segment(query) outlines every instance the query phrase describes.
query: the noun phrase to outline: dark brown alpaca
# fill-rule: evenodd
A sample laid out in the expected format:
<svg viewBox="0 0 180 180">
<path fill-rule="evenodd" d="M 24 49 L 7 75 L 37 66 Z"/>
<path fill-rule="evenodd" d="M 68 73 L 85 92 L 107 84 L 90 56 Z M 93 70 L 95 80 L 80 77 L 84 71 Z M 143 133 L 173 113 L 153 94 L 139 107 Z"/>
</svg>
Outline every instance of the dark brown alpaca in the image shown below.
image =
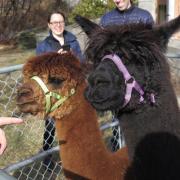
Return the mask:
<svg viewBox="0 0 180 180">
<path fill-rule="evenodd" d="M 83 17 L 77 16 L 75 21 L 82 27 L 89 37 L 89 41 L 86 51 L 86 59 L 94 63 L 94 70 L 90 75 L 88 79 L 89 84 L 85 94 L 88 101 L 99 111 L 111 110 L 115 112 L 120 121 L 120 125 L 123 131 L 130 158 L 132 163 L 126 178 L 132 179 L 145 180 L 171 180 L 180 179 L 180 115 L 176 97 L 171 82 L 169 68 L 164 53 L 166 49 L 169 38 L 180 28 L 180 16 L 169 22 L 158 27 L 152 27 L 148 25 L 140 24 L 133 24 L 121 26 L 111 26 L 102 29 L 96 24 Z M 132 178 L 130 171 L 134 173 Z"/>
<path fill-rule="evenodd" d="M 107 180 L 119 180 L 123 179 L 128 163 L 126 148 L 113 154 L 107 150 L 102 140 L 101 133 L 98 126 L 96 111 L 92 107 L 84 98 L 84 91 L 86 84 L 82 69 L 78 60 L 70 53 L 60 55 L 56 53 L 51 53 L 36 57 L 35 57 L 27 61 L 23 69 L 24 81 L 23 85 L 18 89 L 17 103 L 21 111 L 25 113 L 40 114 L 45 114 L 56 119 L 56 126 L 60 147 L 60 155 L 62 162 L 64 171 L 67 179 L 72 179 Z M 51 92 L 59 94 L 62 98 L 66 96 L 68 98 L 55 110 L 48 108 L 52 110 L 47 110 L 47 104 L 44 93 L 42 89 L 35 79 L 31 78 L 35 76 L 39 76 Z M 51 108 L 58 100 L 52 97 L 51 100 Z"/>
</svg>

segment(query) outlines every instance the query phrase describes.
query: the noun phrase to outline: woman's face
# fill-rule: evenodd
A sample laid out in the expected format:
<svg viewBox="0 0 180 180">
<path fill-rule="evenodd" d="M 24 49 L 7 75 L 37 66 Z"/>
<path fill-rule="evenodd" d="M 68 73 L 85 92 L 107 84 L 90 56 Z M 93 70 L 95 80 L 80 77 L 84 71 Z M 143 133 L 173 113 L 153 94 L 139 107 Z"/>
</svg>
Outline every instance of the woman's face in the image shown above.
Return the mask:
<svg viewBox="0 0 180 180">
<path fill-rule="evenodd" d="M 64 33 L 65 24 L 63 16 L 60 14 L 55 13 L 51 15 L 50 22 L 49 21 L 48 26 L 52 32 L 54 34 L 58 36 L 62 35 L 63 31 Z"/>
<path fill-rule="evenodd" d="M 125 10 L 129 8 L 130 8 L 131 4 L 130 0 L 113 0 L 117 8 L 121 11 Z"/>
</svg>

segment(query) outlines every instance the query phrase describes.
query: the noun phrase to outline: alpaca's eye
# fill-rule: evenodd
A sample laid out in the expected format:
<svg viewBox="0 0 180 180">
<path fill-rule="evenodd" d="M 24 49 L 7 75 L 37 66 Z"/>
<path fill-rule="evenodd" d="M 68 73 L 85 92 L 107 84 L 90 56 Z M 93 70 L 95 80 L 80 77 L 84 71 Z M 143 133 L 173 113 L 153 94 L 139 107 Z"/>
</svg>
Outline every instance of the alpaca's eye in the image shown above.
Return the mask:
<svg viewBox="0 0 180 180">
<path fill-rule="evenodd" d="M 56 85 L 54 86 L 61 85 L 64 80 L 56 77 L 49 77 L 48 82 L 51 84 Z"/>
</svg>

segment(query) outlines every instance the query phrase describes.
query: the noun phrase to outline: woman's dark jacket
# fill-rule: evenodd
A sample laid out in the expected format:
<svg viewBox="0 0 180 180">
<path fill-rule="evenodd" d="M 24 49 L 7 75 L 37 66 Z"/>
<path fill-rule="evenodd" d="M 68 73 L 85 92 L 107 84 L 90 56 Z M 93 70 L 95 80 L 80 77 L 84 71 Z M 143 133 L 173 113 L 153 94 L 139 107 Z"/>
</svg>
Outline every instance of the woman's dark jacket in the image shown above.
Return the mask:
<svg viewBox="0 0 180 180">
<path fill-rule="evenodd" d="M 154 24 L 154 21 L 151 14 L 146 10 L 140 8 L 133 5 L 128 9 L 123 11 L 121 11 L 117 8 L 113 9 L 112 11 L 108 12 L 102 16 L 100 21 L 100 25 L 104 27 L 110 25 L 115 25 L 113 24 L 119 25 L 133 23 L 141 23 L 150 24 L 150 25 Z"/>
<path fill-rule="evenodd" d="M 62 47 L 58 40 L 54 38 L 51 31 L 50 32 L 49 36 L 45 38 L 42 42 L 38 43 L 37 47 L 36 48 L 36 54 L 39 55 L 44 53 L 54 51 L 52 52 L 57 52 Z M 64 44 L 67 45 L 67 44 L 71 46 L 70 47 L 75 56 L 77 56 L 82 63 L 83 59 L 83 58 L 79 43 L 78 43 L 77 39 L 75 35 L 65 30 L 64 30 L 63 34 L 64 38 Z"/>
</svg>

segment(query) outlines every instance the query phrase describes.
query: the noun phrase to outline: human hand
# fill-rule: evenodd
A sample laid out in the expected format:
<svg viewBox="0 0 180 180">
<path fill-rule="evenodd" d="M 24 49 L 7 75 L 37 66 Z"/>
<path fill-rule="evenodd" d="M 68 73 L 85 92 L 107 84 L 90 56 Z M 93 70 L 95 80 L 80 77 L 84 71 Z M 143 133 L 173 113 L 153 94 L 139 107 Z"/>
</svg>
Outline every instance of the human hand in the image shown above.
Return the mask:
<svg viewBox="0 0 180 180">
<path fill-rule="evenodd" d="M 58 50 L 58 53 L 62 54 L 66 53 L 71 50 L 70 46 L 71 45 L 67 44 L 60 47 L 62 48 Z"/>
<path fill-rule="evenodd" d="M 1 129 L 0 130 L 0 154 L 1 156 L 6 148 L 7 144 L 7 143 L 4 131 Z"/>
<path fill-rule="evenodd" d="M 23 120 L 18 118 L 4 117 L 0 117 L 0 126 L 10 124 L 18 124 L 23 122 Z M 1 129 L 0 130 L 0 155 L 2 155 L 7 146 L 7 143 L 4 131 Z"/>
<path fill-rule="evenodd" d="M 0 126 L 4 125 L 13 124 L 18 124 L 23 122 L 23 120 L 19 118 L 5 117 L 0 117 Z"/>
<path fill-rule="evenodd" d="M 59 55 L 60 54 L 64 54 L 68 52 L 66 51 L 61 48 L 61 49 L 58 50 Z"/>
</svg>

